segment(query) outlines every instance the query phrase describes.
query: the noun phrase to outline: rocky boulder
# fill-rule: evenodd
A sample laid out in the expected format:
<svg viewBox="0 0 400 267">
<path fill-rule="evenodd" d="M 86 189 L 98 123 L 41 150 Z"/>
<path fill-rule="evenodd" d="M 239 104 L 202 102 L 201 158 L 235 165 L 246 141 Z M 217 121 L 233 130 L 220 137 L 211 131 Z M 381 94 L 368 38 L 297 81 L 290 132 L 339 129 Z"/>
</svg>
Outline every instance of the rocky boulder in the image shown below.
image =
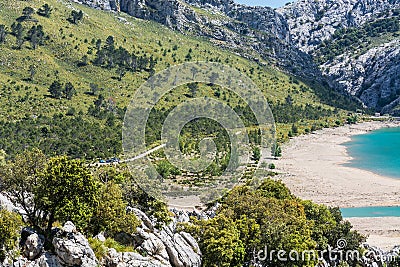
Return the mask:
<svg viewBox="0 0 400 267">
<path fill-rule="evenodd" d="M 32 261 L 31 261 L 26 258 L 22 256 L 21 256 L 14 260 L 12 264 L 4 264 L 2 266 L 0 262 L 0 267 L 52 267 L 64 267 L 58 263 L 57 257 L 49 252 L 45 252 L 36 259 Z"/>
<path fill-rule="evenodd" d="M 24 227 L 21 232 L 20 246 L 22 250 L 24 256 L 29 260 L 33 260 L 39 256 L 42 253 L 44 246 L 45 239 L 43 235 L 39 235 L 33 228 L 28 227 Z"/>
<path fill-rule="evenodd" d="M 172 265 L 162 263 L 152 258 L 144 257 L 137 253 L 131 252 L 118 253 L 115 249 L 109 249 L 105 257 L 104 262 L 104 266 L 109 267 L 169 267 Z"/>
<path fill-rule="evenodd" d="M 144 213 L 137 217 L 139 217 L 142 222 L 142 227 L 138 227 L 135 239 L 137 243 L 137 250 L 145 254 L 150 256 L 166 266 L 181 267 L 188 267 L 186 266 L 194 267 L 201 266 L 201 253 L 198 245 L 195 239 L 190 234 L 177 231 L 177 222 L 183 222 L 188 220 L 187 214 L 181 214 L 175 218 L 168 226 L 165 226 L 160 229 L 154 228 L 151 230 L 147 227 L 145 222 L 151 221 Z"/>
<path fill-rule="evenodd" d="M 37 256 L 41 254 L 44 246 L 44 239 L 40 237 L 39 236 L 38 234 L 34 233 L 27 238 L 23 247 L 23 253 L 26 258 L 30 260 L 32 260 L 36 258 Z"/>
<path fill-rule="evenodd" d="M 53 239 L 52 244 L 53 244 L 55 253 L 60 263 L 64 266 L 73 266 L 94 267 L 98 265 L 98 263 L 94 253 L 89 244 L 87 239 L 80 233 L 77 232 L 75 227 L 72 222 L 67 222 L 62 229 L 59 229 Z"/>
</svg>

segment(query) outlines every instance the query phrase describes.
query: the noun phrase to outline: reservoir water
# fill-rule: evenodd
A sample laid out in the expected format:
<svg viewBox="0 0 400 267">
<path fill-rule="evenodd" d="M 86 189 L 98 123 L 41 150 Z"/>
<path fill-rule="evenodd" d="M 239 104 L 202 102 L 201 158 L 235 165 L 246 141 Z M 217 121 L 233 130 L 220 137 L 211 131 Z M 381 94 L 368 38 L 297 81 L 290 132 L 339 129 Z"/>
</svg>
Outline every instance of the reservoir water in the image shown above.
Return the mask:
<svg viewBox="0 0 400 267">
<path fill-rule="evenodd" d="M 345 143 L 348 153 L 353 159 L 345 165 L 362 169 L 363 169 L 395 179 L 400 179 L 400 127 L 388 128 L 378 130 L 365 134 L 353 136 L 350 142 Z M 400 217 L 400 207 L 361 207 L 357 208 L 345 208 L 341 209 L 343 217 L 384 217 L 391 216 Z"/>
<path fill-rule="evenodd" d="M 353 136 L 350 142 L 345 143 L 349 155 L 353 158 L 347 165 L 371 171 L 378 174 L 398 179 L 400 179 L 400 127 L 388 128 L 378 130 L 365 134 Z"/>
<path fill-rule="evenodd" d="M 342 215 L 344 218 L 355 217 L 400 217 L 400 207 L 357 207 L 355 208 L 341 208 Z"/>
</svg>

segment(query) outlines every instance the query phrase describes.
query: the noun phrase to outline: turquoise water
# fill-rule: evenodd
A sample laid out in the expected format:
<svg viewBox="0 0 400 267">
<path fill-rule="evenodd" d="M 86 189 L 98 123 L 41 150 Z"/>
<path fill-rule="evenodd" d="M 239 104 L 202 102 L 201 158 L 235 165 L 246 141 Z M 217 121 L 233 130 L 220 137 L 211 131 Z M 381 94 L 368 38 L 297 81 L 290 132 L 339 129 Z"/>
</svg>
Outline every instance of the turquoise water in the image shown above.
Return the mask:
<svg viewBox="0 0 400 267">
<path fill-rule="evenodd" d="M 353 217 L 390 217 L 388 216 L 395 217 L 400 217 L 400 207 L 359 207 L 355 208 L 341 208 L 342 215 L 344 218 Z"/>
<path fill-rule="evenodd" d="M 371 171 L 375 173 L 394 178 L 400 179 L 400 127 L 390 128 L 373 131 L 371 133 L 353 136 L 351 141 L 346 143 L 348 153 L 353 159 L 346 165 Z"/>
<path fill-rule="evenodd" d="M 346 165 L 349 166 L 367 170 L 382 175 L 394 178 L 395 179 L 400 179 L 400 127 L 396 128 L 389 128 L 372 131 L 371 133 L 354 136 L 350 142 L 345 143 L 348 153 L 353 159 Z M 343 217 L 384 217 L 391 216 L 400 217 L 400 207 L 362 207 L 358 208 L 345 208 L 341 209 Z"/>
</svg>

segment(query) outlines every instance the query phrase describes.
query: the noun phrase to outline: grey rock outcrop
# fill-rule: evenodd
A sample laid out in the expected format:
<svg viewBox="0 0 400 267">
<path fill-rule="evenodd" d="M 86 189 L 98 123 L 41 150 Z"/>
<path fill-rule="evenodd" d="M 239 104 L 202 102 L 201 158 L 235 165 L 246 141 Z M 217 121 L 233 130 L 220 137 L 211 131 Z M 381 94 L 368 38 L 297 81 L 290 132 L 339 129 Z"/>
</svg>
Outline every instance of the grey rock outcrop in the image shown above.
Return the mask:
<svg viewBox="0 0 400 267">
<path fill-rule="evenodd" d="M 364 267 L 372 267 L 393 266 L 400 258 L 400 246 L 396 246 L 392 248 L 392 249 L 388 251 L 384 251 L 384 250 L 374 246 L 371 247 L 367 245 L 366 250 L 360 260 L 360 265 Z"/>
<path fill-rule="evenodd" d="M 38 237 L 40 236 L 36 233 L 29 235 L 26 240 L 23 247 L 24 255 L 27 259 L 32 260 L 36 258 L 37 256 L 41 254 L 44 246 L 44 238 Z"/>
<path fill-rule="evenodd" d="M 43 235 L 39 235 L 33 228 L 28 227 L 24 227 L 21 232 L 20 246 L 22 250 L 24 256 L 29 260 L 33 260 L 37 258 L 43 251 L 45 239 Z"/>
<path fill-rule="evenodd" d="M 64 267 L 58 263 L 57 257 L 49 252 L 45 252 L 38 258 L 32 261 L 31 261 L 26 258 L 21 256 L 14 260 L 12 264 L 7 264 L 3 265 L 5 267 Z M 1 264 L 0 263 L 0 267 L 2 266 Z"/>
<path fill-rule="evenodd" d="M 356 97 L 366 106 L 382 113 L 391 113 L 399 116 L 398 106 L 400 105 L 399 56 L 399 36 L 394 34 L 391 38 L 377 38 L 367 41 L 353 48 L 346 49 L 331 60 L 321 63 L 320 68 L 332 87 L 341 91 L 345 91 Z M 365 27 L 384 18 L 393 18 L 398 20 L 398 13 L 400 9 L 400 0 L 321 0 L 317 1 L 307 0 L 300 0 L 277 10 L 286 18 L 289 25 L 292 43 L 301 50 L 317 57 L 321 43 L 328 44 L 333 41 L 332 37 L 337 30 L 343 28 L 354 28 Z M 351 42 L 355 41 L 348 38 L 346 42 Z"/>
<path fill-rule="evenodd" d="M 67 222 L 62 229 L 59 230 L 56 235 L 53 239 L 52 244 L 53 244 L 55 253 L 60 263 L 65 266 L 75 266 L 94 267 L 98 265 L 96 257 L 87 240 L 82 234 L 77 232 L 75 226 L 71 222 Z"/>
<path fill-rule="evenodd" d="M 399 104 L 400 76 L 400 40 L 395 40 L 375 48 L 370 49 L 363 54 L 356 57 L 349 53 L 344 54 L 337 57 L 331 62 L 325 63 L 321 67 L 325 75 L 329 76 L 331 80 L 335 82 L 345 90 L 351 94 L 356 96 L 369 107 L 376 108 L 383 113 L 389 113 L 395 106 Z"/>
<path fill-rule="evenodd" d="M 52 244 L 54 248 L 54 253 L 48 251 L 44 251 L 44 237 L 40 235 L 32 228 L 24 228 L 21 234 L 21 239 L 20 244 L 23 252 L 21 256 L 14 260 L 6 260 L 4 264 L 0 263 L 0 267 L 71 267 L 75 266 L 90 267 L 100 266 L 111 267 L 201 267 L 201 253 L 198 245 L 195 239 L 188 233 L 177 231 L 177 222 L 184 222 L 190 220 L 185 212 L 180 212 L 170 224 L 159 229 L 155 227 L 155 220 L 150 219 L 147 215 L 138 209 L 133 208 L 129 208 L 129 212 L 134 212 L 142 224 L 135 233 L 125 233 L 120 235 L 120 241 L 126 243 L 135 247 L 135 252 L 118 252 L 114 249 L 109 249 L 104 257 L 99 262 L 89 244 L 88 240 L 82 234 L 78 232 L 75 226 L 72 222 L 66 222 L 62 228 L 52 228 L 53 233 Z M 101 234 L 94 237 L 101 242 L 105 242 L 106 238 Z"/>
<path fill-rule="evenodd" d="M 131 252 L 118 253 L 115 249 L 109 249 L 105 257 L 104 262 L 104 266 L 111 267 L 167 267 L 172 266 L 168 264 L 166 265 L 154 259 L 148 257 L 144 257 L 137 253 Z"/>
<path fill-rule="evenodd" d="M 300 49 L 306 52 L 310 52 L 323 41 L 329 39 L 337 29 L 341 27 L 346 28 L 359 26 L 369 21 L 386 16 L 386 11 L 400 7 L 400 0 L 393 0 L 389 1 L 385 0 L 320 0 L 316 1 L 304 0 L 299 0 L 285 6 L 277 10 L 280 13 L 285 16 L 289 25 L 292 42 Z"/>
<path fill-rule="evenodd" d="M 167 266 L 182 267 L 190 266 L 193 267 L 201 266 L 201 253 L 198 245 L 195 239 L 190 234 L 183 232 L 178 232 L 176 228 L 176 224 L 179 220 L 179 218 L 173 220 L 168 226 L 164 226 L 160 229 L 154 228 L 151 231 L 144 223 L 144 221 L 151 221 L 146 215 L 139 218 L 142 220 L 142 227 L 137 228 L 136 241 L 138 245 L 137 250 L 141 251 L 155 259 L 160 263 Z"/>
</svg>

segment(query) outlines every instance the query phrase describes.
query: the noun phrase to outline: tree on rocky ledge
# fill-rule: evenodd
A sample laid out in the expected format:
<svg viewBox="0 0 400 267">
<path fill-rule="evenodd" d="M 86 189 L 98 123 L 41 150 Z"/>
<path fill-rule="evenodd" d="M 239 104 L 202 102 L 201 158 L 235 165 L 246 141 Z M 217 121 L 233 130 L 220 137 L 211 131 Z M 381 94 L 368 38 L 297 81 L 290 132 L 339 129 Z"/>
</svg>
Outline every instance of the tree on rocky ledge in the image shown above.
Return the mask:
<svg viewBox="0 0 400 267">
<path fill-rule="evenodd" d="M 114 236 L 114 235 L 122 232 L 129 233 L 134 233 L 140 224 L 135 215 L 127 212 L 127 204 L 123 198 L 123 192 L 118 184 L 113 181 L 109 181 L 101 185 L 98 198 L 100 200 L 93 214 L 91 221 L 90 232 L 93 234 L 97 234 L 101 232 L 106 232 L 108 236 Z"/>
<path fill-rule="evenodd" d="M 50 159 L 45 169 L 40 175 L 39 182 L 35 194 L 35 202 L 44 214 L 45 218 L 48 218 L 46 231 L 50 232 L 54 222 L 58 220 L 63 222 L 68 221 L 73 221 L 78 228 L 83 229 L 88 227 L 89 221 L 97 204 L 97 197 L 99 190 L 99 186 L 95 179 L 81 160 L 71 160 L 64 156 Z"/>
</svg>

